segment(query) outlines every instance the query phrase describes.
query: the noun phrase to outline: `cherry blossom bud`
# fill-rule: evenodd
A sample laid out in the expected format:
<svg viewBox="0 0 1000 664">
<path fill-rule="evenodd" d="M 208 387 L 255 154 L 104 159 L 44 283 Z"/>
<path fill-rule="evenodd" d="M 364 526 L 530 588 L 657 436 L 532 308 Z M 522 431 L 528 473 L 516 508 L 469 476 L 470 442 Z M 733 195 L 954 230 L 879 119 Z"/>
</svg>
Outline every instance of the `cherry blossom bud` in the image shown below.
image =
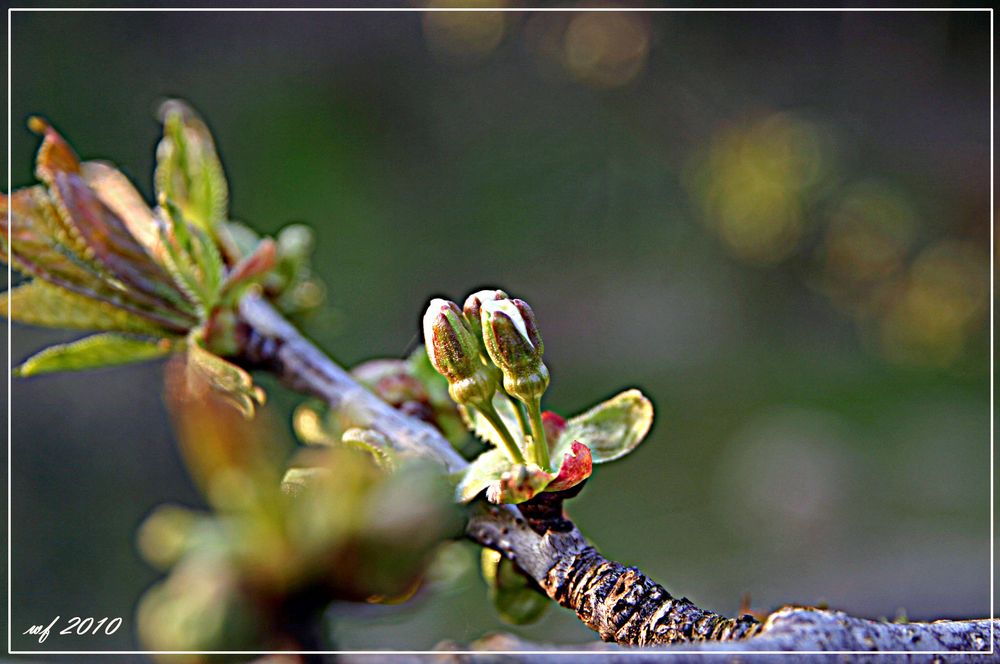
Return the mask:
<svg viewBox="0 0 1000 664">
<path fill-rule="evenodd" d="M 463 312 L 471 330 L 478 339 L 482 339 L 481 309 L 483 302 L 506 300 L 510 298 L 504 291 L 497 289 L 484 289 L 471 294 L 466 299 L 463 306 Z"/>
<path fill-rule="evenodd" d="M 426 349 L 431 362 L 435 369 L 449 381 L 449 392 L 456 403 L 477 405 L 490 402 L 496 390 L 496 379 L 481 359 L 478 339 L 473 335 L 456 303 L 436 297 L 430 303 L 423 319 L 423 327 Z"/>
<path fill-rule="evenodd" d="M 481 319 L 484 343 L 490 358 L 503 372 L 504 388 L 513 396 L 527 403 L 539 399 L 549 384 L 548 370 L 542 362 L 543 346 L 531 308 L 521 299 L 482 302 Z"/>
</svg>

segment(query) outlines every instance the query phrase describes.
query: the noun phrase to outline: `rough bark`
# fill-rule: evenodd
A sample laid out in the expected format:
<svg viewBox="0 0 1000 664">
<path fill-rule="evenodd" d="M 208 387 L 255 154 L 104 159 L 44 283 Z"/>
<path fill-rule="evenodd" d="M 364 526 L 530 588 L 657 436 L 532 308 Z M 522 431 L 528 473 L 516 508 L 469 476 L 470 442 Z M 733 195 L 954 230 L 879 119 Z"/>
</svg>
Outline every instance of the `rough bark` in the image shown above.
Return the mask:
<svg viewBox="0 0 1000 664">
<path fill-rule="evenodd" d="M 964 656 L 963 662 L 992 661 L 989 620 L 894 624 L 855 618 L 839 612 L 789 606 L 772 614 L 762 623 L 749 616 L 732 619 L 699 608 L 685 598 L 676 598 L 637 569 L 604 559 L 587 541 L 561 508 L 566 495 L 544 494 L 542 498 L 516 507 L 478 505 L 468 521 L 467 535 L 479 544 L 498 550 L 534 578 L 553 600 L 575 611 L 580 620 L 607 641 L 630 646 L 671 646 L 676 649 L 740 650 L 746 652 L 778 650 L 823 651 L 950 651 L 983 653 L 974 657 Z M 401 414 L 357 383 L 348 373 L 306 339 L 265 301 L 252 295 L 244 298 L 240 310 L 248 333 L 243 365 L 272 372 L 291 388 L 324 399 L 355 426 L 370 428 L 381 433 L 401 451 L 435 459 L 450 472 L 463 470 L 468 464 L 431 425 Z M 901 655 L 907 661 L 932 661 L 936 655 Z M 462 655 L 448 655 L 439 661 L 465 661 Z"/>
</svg>

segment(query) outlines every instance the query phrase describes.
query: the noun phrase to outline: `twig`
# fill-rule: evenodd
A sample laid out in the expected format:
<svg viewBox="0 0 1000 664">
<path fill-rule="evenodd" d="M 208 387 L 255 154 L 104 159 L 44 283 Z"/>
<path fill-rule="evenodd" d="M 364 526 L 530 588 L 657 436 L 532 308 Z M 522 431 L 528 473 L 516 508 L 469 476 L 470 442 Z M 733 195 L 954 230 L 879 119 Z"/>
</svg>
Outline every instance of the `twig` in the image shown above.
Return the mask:
<svg viewBox="0 0 1000 664">
<path fill-rule="evenodd" d="M 699 608 L 685 598 L 677 599 L 637 569 L 607 560 L 591 546 L 561 508 L 565 495 L 549 494 L 544 498 L 515 507 L 478 506 L 470 517 L 466 531 L 472 540 L 501 552 L 534 578 L 553 600 L 575 611 L 580 619 L 605 640 L 624 645 L 650 646 L 707 643 L 706 647 L 750 651 L 803 649 L 808 650 L 989 651 L 990 620 L 895 624 L 854 618 L 835 611 L 790 607 L 774 612 L 763 624 L 749 616 L 732 619 Z M 468 464 L 436 429 L 421 421 L 403 415 L 356 382 L 351 375 L 307 340 L 265 300 L 250 294 L 241 302 L 240 313 L 249 333 L 242 364 L 272 372 L 291 388 L 323 399 L 352 425 L 376 430 L 401 451 L 435 459 L 450 472 L 463 470 Z M 995 635 L 1000 640 L 1000 620 Z"/>
</svg>

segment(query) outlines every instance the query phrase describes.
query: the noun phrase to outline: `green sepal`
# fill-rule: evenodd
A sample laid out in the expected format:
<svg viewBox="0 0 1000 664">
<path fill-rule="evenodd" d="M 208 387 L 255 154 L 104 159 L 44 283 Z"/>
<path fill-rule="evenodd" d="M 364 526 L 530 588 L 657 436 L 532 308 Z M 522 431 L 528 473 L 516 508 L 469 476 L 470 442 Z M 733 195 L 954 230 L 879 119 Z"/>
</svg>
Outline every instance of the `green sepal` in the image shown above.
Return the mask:
<svg viewBox="0 0 1000 664">
<path fill-rule="evenodd" d="M 653 422 L 653 405 L 638 389 L 629 389 L 568 420 L 564 429 L 552 449 L 552 458 L 558 460 L 571 450 L 573 441 L 578 441 L 589 447 L 593 463 L 603 463 L 615 460 L 630 453 L 645 438 Z"/>
<path fill-rule="evenodd" d="M 71 343 L 49 347 L 31 357 L 14 370 L 15 375 L 25 377 L 55 372 L 84 370 L 121 365 L 155 359 L 171 353 L 170 345 L 151 340 L 114 333 L 105 333 L 87 337 Z"/>
</svg>

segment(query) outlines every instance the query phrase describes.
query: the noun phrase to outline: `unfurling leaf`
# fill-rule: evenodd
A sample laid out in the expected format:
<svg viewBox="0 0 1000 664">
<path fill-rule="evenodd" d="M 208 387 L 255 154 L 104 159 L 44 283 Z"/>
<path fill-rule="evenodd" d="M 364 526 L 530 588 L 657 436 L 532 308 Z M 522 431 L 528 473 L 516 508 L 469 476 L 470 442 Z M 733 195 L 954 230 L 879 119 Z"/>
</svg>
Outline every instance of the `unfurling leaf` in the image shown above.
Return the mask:
<svg viewBox="0 0 1000 664">
<path fill-rule="evenodd" d="M 250 376 L 246 371 L 203 348 L 198 341 L 192 338 L 187 345 L 188 390 L 196 396 L 206 385 L 232 402 L 246 418 L 254 416 L 255 404 L 261 404 L 265 401 L 263 392 L 259 387 L 255 387 Z"/>
<path fill-rule="evenodd" d="M 0 196 L 0 220 L 5 241 L 3 258 L 24 273 L 91 299 L 111 304 L 173 332 L 182 332 L 189 328 L 194 319 L 176 307 L 181 295 L 172 289 L 168 298 L 154 297 L 137 289 L 126 287 L 124 283 L 95 257 L 95 252 L 90 248 L 56 204 L 43 186 L 35 186 L 16 191 L 10 196 Z"/>
<path fill-rule="evenodd" d="M 592 456 L 588 447 L 577 441 L 573 441 L 570 451 L 564 453 L 562 459 L 555 459 L 560 464 L 556 478 L 548 484 L 545 491 L 561 491 L 577 485 L 589 477 L 592 473 Z"/>
<path fill-rule="evenodd" d="M 170 100 L 163 104 L 160 111 L 164 129 L 164 135 L 157 148 L 157 164 L 154 178 L 157 194 L 164 194 L 178 205 L 184 216 L 215 238 L 218 225 L 226 220 L 228 203 L 228 184 L 211 135 L 206 125 L 189 106 L 178 100 Z"/>
<path fill-rule="evenodd" d="M 536 583 L 516 568 L 515 564 L 492 549 L 484 548 L 482 552 L 481 565 L 483 578 L 489 590 L 489 594 L 498 614 L 505 622 L 515 625 L 523 625 L 533 623 L 540 618 L 551 603 L 550 599 L 541 593 Z"/>
<path fill-rule="evenodd" d="M 160 230 L 164 264 L 174 283 L 196 306 L 200 318 L 205 319 L 219 300 L 224 268 L 222 257 L 207 233 L 195 226 L 189 226 L 179 209 L 165 195 L 161 195 L 160 210 L 165 222 Z"/>
<path fill-rule="evenodd" d="M 86 242 L 89 251 L 102 266 L 131 288 L 150 297 L 157 298 L 182 306 L 168 275 L 129 231 L 123 221 L 104 205 L 79 174 L 68 172 L 56 172 L 49 191 L 56 201 L 60 212 Z"/>
<path fill-rule="evenodd" d="M 265 238 L 257 246 L 254 251 L 239 261 L 226 276 L 221 288 L 223 294 L 237 293 L 239 289 L 261 278 L 275 267 L 277 258 L 277 245 L 271 238 Z"/>
<path fill-rule="evenodd" d="M 488 500 L 496 504 L 517 504 L 529 500 L 544 490 L 552 480 L 554 476 L 533 463 L 515 464 L 501 475 L 499 479 L 488 486 L 486 494 Z"/>
<path fill-rule="evenodd" d="M 341 443 L 346 447 L 356 449 L 370 454 L 374 460 L 377 466 L 385 470 L 393 470 L 396 466 L 396 459 L 389 442 L 382 434 L 374 430 L 359 428 L 351 428 L 344 432 Z"/>
<path fill-rule="evenodd" d="M 644 438 L 650 429 L 653 419 L 653 408 L 651 403 L 638 389 L 629 389 L 569 420 L 552 450 L 553 458 L 558 459 L 571 450 L 574 441 L 578 441 L 590 449 L 593 463 L 603 463 L 617 459 L 631 452 Z"/>
<path fill-rule="evenodd" d="M 524 438 L 519 420 L 516 411 L 517 406 L 502 392 L 498 392 L 493 399 L 493 404 L 502 421 L 518 445 L 524 449 Z M 496 447 L 502 448 L 504 444 L 499 434 L 496 430 L 482 414 L 477 411 L 463 407 L 460 410 L 466 423 L 476 436 Z"/>
<path fill-rule="evenodd" d="M 170 332 L 139 316 L 105 302 L 86 297 L 49 284 L 39 279 L 16 287 L 0 295 L 0 314 L 20 323 L 49 327 L 88 330 L 114 331 L 151 334 L 159 336 L 169 336 Z"/>
<path fill-rule="evenodd" d="M 149 360 L 164 356 L 171 352 L 170 344 L 112 333 L 107 333 L 90 336 L 75 342 L 49 347 L 28 359 L 15 370 L 16 374 L 24 377 L 54 372 L 84 370 L 125 364 Z"/>
<path fill-rule="evenodd" d="M 463 503 L 467 503 L 492 484 L 499 481 L 503 474 L 512 468 L 512 463 L 501 448 L 494 448 L 481 454 L 470 464 L 456 488 L 456 501 Z"/>
<path fill-rule="evenodd" d="M 79 172 L 80 168 L 79 159 L 70 146 L 55 129 L 47 121 L 40 117 L 35 116 L 28 119 L 28 126 L 31 131 L 44 137 L 36 158 L 36 166 L 35 170 L 37 178 L 43 182 L 50 183 L 55 173 L 60 171 L 69 172 Z"/>
<path fill-rule="evenodd" d="M 151 256 L 158 257 L 162 252 L 158 230 L 158 223 L 153 212 L 129 179 L 113 165 L 98 161 L 90 161 L 81 163 L 81 173 L 84 180 L 100 199 L 124 224 L 132 235 L 146 250 Z"/>
</svg>

